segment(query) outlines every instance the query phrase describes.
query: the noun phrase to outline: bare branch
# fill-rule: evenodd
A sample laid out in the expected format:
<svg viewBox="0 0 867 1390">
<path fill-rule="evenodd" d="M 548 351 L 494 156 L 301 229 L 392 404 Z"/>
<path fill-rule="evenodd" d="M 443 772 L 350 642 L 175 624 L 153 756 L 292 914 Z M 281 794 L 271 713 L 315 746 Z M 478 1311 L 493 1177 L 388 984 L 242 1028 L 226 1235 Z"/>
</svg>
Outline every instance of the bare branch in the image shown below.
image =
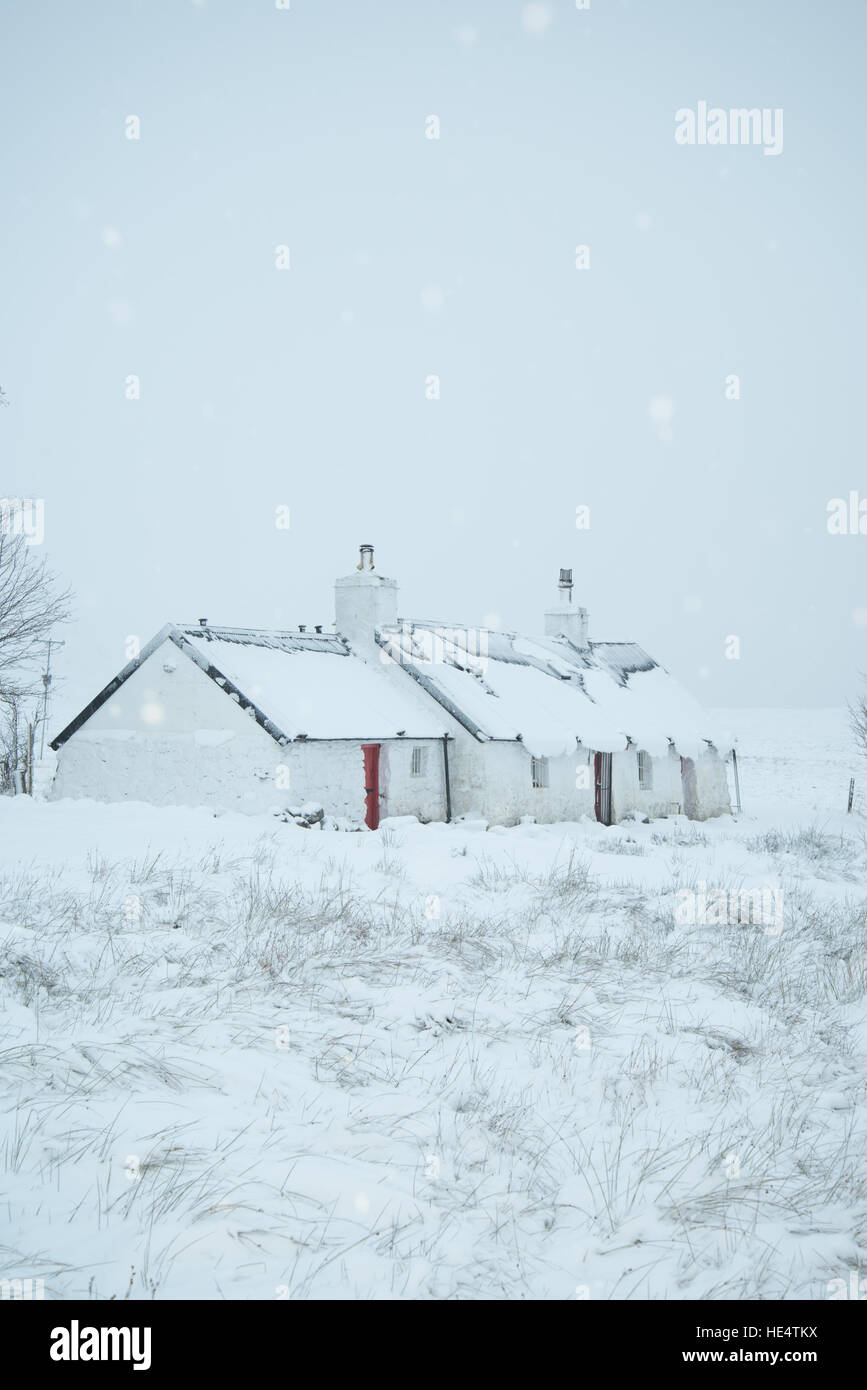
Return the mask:
<svg viewBox="0 0 867 1390">
<path fill-rule="evenodd" d="M 24 690 L 34 678 L 42 645 L 55 626 L 69 616 L 71 595 L 68 590 L 61 591 L 45 560 L 37 558 L 24 536 L 0 532 L 0 686 Z"/>
<path fill-rule="evenodd" d="M 862 755 L 867 756 L 867 694 L 863 694 L 853 703 L 849 704 L 850 725 L 858 748 Z"/>
</svg>

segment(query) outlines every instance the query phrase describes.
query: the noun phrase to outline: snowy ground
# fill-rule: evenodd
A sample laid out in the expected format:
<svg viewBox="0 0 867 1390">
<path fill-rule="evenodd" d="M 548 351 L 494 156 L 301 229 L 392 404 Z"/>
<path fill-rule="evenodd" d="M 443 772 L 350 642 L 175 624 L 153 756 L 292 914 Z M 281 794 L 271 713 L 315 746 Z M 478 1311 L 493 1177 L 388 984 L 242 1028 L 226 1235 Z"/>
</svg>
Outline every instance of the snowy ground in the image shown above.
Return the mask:
<svg viewBox="0 0 867 1390">
<path fill-rule="evenodd" d="M 696 825 L 681 818 L 605 829 L 592 823 L 502 829 L 393 823 L 375 834 L 307 831 L 274 820 L 156 808 L 0 799 L 0 1277 L 44 1278 L 46 1297 L 217 1298 L 815 1298 L 867 1263 L 867 820 L 844 812 L 850 774 L 860 775 L 841 712 L 725 711 L 739 738 L 743 816 Z M 689 903 L 740 903 L 753 888 L 776 906 L 766 921 L 690 920 Z"/>
<path fill-rule="evenodd" d="M 850 776 L 856 778 L 856 807 L 867 812 L 867 762 L 855 754 L 846 709 L 801 710 L 736 709 L 708 712 L 715 724 L 722 723 L 736 735 L 740 752 L 738 756 L 743 806 L 746 813 L 773 817 L 776 806 L 796 807 L 801 815 L 812 811 L 820 820 L 825 814 L 846 811 Z"/>
</svg>

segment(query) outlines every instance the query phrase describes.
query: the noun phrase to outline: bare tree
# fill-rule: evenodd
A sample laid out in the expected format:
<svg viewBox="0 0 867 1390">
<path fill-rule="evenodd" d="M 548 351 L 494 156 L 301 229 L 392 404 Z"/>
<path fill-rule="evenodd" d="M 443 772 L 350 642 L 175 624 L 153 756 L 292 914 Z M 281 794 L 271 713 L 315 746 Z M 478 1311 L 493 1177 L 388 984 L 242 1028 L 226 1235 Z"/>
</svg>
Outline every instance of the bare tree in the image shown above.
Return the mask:
<svg viewBox="0 0 867 1390">
<path fill-rule="evenodd" d="M 55 626 L 69 616 L 70 593 L 60 589 L 45 560 L 36 557 L 25 536 L 9 532 L 0 525 L 0 789 L 15 792 L 32 790 L 33 753 L 35 736 L 40 720 L 38 692 L 40 659 L 46 641 Z"/>
<path fill-rule="evenodd" d="M 5 533 L 0 526 L 0 691 L 8 685 L 24 690 L 38 663 L 40 647 L 55 626 L 69 617 L 70 591 L 60 591 L 56 580 L 44 559 L 37 559 L 32 548 L 23 535 Z"/>
<path fill-rule="evenodd" d="M 861 754 L 867 757 L 867 691 L 849 705 L 850 723 L 856 744 Z"/>
<path fill-rule="evenodd" d="M 0 691 L 0 793 L 33 793 L 34 753 L 37 735 L 41 722 L 41 712 L 38 700 L 31 691 L 25 692 L 7 687 Z"/>
</svg>

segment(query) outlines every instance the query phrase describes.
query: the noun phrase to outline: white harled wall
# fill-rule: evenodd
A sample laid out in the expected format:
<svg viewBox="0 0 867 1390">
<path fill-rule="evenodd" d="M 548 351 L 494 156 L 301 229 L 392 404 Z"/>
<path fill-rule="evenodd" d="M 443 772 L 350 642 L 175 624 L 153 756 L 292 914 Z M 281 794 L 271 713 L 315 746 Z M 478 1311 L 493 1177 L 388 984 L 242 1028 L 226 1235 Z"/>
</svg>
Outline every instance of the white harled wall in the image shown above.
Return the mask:
<svg viewBox="0 0 867 1390">
<path fill-rule="evenodd" d="M 60 750 L 52 797 L 87 797 L 104 801 L 140 800 L 161 805 L 207 805 L 256 814 L 310 801 L 320 803 L 329 815 L 361 824 L 365 815 L 362 741 L 344 740 L 294 741 L 282 747 L 167 639 Z M 544 823 L 594 816 L 593 753 L 578 746 L 573 754 L 548 760 L 548 787 L 532 787 L 530 752 L 521 744 L 497 741 L 479 742 L 443 710 L 442 731 L 448 730 L 452 816 L 478 813 L 492 823 L 515 824 L 526 814 Z M 653 789 L 639 789 L 636 751 L 629 749 L 612 755 L 612 812 L 617 821 L 633 810 L 652 817 L 683 813 L 699 820 L 731 810 L 724 762 L 712 753 L 686 763 L 683 777 L 679 755 L 653 758 Z M 380 817 L 411 814 L 424 821 L 445 819 L 445 784 L 442 739 L 394 739 L 381 741 Z M 393 668 L 391 676 L 429 716 L 428 698 L 405 673 Z M 418 778 L 411 773 L 413 746 L 427 748 L 424 774 Z"/>
<path fill-rule="evenodd" d="M 479 745 L 465 734 L 451 746 L 452 796 L 454 815 L 478 813 L 493 823 L 515 824 L 526 814 L 543 823 L 575 820 L 584 815 L 595 817 L 594 752 L 578 746 L 574 754 L 548 760 L 548 787 L 533 788 L 530 752 L 520 744 L 493 741 Z M 637 752 L 631 748 L 612 755 L 612 816 L 617 821 L 633 811 L 652 818 L 684 813 L 700 819 L 730 811 L 725 764 L 712 753 L 696 761 L 697 796 L 687 804 L 679 754 L 652 758 L 652 788 L 644 790 L 639 785 Z"/>
<path fill-rule="evenodd" d="M 329 815 L 363 823 L 365 812 L 363 751 L 361 740 L 297 741 L 281 746 L 169 641 L 164 642 L 58 751 L 58 766 L 51 794 L 53 799 L 70 796 L 106 801 L 142 800 L 159 805 L 207 805 L 250 813 L 261 813 L 311 801 L 321 804 Z M 413 814 L 424 820 L 445 818 L 445 798 L 442 744 L 437 740 L 394 739 L 381 742 L 381 816 Z M 422 744 L 428 749 L 424 777 L 412 776 L 412 748 Z"/>
</svg>

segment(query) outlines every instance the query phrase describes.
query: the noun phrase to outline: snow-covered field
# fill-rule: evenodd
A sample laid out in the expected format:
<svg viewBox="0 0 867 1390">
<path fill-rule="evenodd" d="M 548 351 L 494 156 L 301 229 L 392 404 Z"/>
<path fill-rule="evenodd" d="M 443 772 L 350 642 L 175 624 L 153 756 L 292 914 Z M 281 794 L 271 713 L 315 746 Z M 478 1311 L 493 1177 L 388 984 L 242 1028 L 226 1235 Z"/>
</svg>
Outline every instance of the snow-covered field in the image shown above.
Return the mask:
<svg viewBox="0 0 867 1390">
<path fill-rule="evenodd" d="M 218 1298 L 816 1298 L 867 1263 L 867 820 L 845 812 L 849 775 L 859 776 L 843 712 L 725 711 L 739 737 L 743 816 L 696 825 L 681 818 L 605 829 L 593 823 L 495 828 L 390 823 L 376 833 L 339 833 L 204 811 L 0 799 L 0 1168 L 2 1184 L 1 1276 L 45 1279 L 45 1297 Z M 750 889 L 771 910 L 741 921 Z"/>
</svg>

